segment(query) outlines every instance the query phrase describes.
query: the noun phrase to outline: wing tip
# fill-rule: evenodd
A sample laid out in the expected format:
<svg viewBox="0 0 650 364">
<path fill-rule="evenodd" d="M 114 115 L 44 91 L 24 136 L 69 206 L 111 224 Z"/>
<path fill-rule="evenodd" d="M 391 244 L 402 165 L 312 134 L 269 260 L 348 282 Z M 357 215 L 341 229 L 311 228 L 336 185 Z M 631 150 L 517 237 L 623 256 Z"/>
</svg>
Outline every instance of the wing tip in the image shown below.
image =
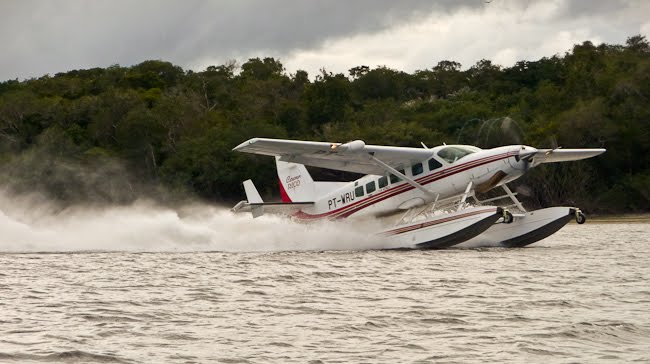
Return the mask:
<svg viewBox="0 0 650 364">
<path fill-rule="evenodd" d="M 239 151 L 243 149 L 249 145 L 254 143 L 258 141 L 259 138 L 252 138 L 248 140 L 243 142 L 232 149 L 232 151 Z"/>
<path fill-rule="evenodd" d="M 594 157 L 602 154 L 606 152 L 606 149 L 604 148 L 594 148 L 590 150 L 594 153 L 590 156 L 593 157 Z"/>
</svg>

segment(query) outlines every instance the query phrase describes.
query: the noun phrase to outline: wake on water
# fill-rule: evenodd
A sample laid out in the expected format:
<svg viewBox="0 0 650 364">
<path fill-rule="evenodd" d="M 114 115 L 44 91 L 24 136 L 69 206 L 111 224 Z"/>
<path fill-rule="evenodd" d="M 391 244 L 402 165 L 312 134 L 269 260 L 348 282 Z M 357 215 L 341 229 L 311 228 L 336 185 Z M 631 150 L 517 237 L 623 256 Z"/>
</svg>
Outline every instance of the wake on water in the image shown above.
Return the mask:
<svg viewBox="0 0 650 364">
<path fill-rule="evenodd" d="M 59 210 L 52 204 L 36 196 L 13 196 L 0 190 L 0 252 L 68 252 L 91 251 L 165 252 L 221 251 L 228 252 L 260 252 L 298 250 L 357 250 L 382 248 L 373 233 L 379 228 L 373 223 L 323 221 L 311 224 L 302 224 L 285 217 L 267 215 L 254 219 L 248 214 L 234 214 L 227 209 L 204 204 L 192 203 L 175 208 L 163 207 L 149 201 L 139 201 L 129 206 L 98 207 L 77 206 Z"/>
</svg>

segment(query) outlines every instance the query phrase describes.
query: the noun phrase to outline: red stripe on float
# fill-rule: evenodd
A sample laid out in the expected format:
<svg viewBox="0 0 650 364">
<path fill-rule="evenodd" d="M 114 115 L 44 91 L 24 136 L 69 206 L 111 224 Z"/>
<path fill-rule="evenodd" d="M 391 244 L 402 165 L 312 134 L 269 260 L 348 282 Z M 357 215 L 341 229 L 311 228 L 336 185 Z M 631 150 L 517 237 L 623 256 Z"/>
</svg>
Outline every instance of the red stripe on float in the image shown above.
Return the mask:
<svg viewBox="0 0 650 364">
<path fill-rule="evenodd" d="M 436 225 L 447 222 L 457 220 L 462 218 L 485 213 L 490 212 L 493 210 L 496 211 L 496 209 L 487 209 L 481 210 L 444 218 L 427 222 L 391 230 L 387 231 L 381 234 L 388 235 L 396 235 L 408 232 L 417 230 L 431 226 Z"/>
</svg>

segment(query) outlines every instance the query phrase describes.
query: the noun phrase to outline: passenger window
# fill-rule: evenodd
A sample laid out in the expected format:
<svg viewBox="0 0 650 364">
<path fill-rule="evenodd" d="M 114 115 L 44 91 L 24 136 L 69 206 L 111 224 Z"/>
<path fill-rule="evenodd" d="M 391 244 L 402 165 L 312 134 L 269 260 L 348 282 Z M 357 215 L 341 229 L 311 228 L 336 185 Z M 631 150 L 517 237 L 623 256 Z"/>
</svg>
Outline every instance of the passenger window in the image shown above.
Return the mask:
<svg viewBox="0 0 650 364">
<path fill-rule="evenodd" d="M 355 197 L 360 197 L 364 196 L 364 191 L 363 186 L 360 186 L 355 188 Z"/>
<path fill-rule="evenodd" d="M 390 177 L 390 181 L 392 184 L 395 183 L 399 182 L 402 179 L 396 176 L 397 175 L 390 174 L 389 177 Z"/>
<path fill-rule="evenodd" d="M 422 163 L 418 163 L 412 166 L 412 175 L 415 176 L 421 174 L 423 171 L 423 167 Z"/>
<path fill-rule="evenodd" d="M 375 191 L 376 190 L 376 186 L 374 181 L 373 181 L 366 184 L 366 193 L 371 193 Z"/>
<path fill-rule="evenodd" d="M 382 176 L 382 177 L 378 179 L 378 187 L 381 188 L 386 187 L 388 184 L 388 178 L 386 176 Z"/>
<path fill-rule="evenodd" d="M 429 172 L 430 171 L 432 171 L 438 168 L 442 167 L 442 164 L 436 160 L 432 158 L 428 161 Z"/>
</svg>

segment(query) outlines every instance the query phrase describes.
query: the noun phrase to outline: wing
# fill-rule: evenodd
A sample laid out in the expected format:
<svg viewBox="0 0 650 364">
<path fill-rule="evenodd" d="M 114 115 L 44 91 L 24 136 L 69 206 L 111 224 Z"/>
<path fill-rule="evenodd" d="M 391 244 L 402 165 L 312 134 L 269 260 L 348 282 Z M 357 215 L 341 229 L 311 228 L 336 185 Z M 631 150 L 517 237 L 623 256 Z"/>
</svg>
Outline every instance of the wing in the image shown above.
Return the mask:
<svg viewBox="0 0 650 364">
<path fill-rule="evenodd" d="M 561 149 L 557 148 L 555 149 L 539 149 L 532 157 L 534 165 L 545 163 L 572 161 L 590 158 L 603 153 L 607 150 L 602 148 L 586 149 Z"/>
<path fill-rule="evenodd" d="M 424 161 L 432 156 L 432 151 L 424 148 L 414 148 L 367 145 L 361 140 L 357 140 L 343 144 L 337 143 L 302 141 L 260 138 L 253 138 L 237 146 L 233 150 L 243 152 L 273 156 L 280 156 L 282 161 L 297 163 L 318 167 L 367 174 L 382 175 L 386 174 L 386 170 L 372 161 L 371 156 L 375 157 L 395 169 L 404 169 L 416 163 Z"/>
</svg>

